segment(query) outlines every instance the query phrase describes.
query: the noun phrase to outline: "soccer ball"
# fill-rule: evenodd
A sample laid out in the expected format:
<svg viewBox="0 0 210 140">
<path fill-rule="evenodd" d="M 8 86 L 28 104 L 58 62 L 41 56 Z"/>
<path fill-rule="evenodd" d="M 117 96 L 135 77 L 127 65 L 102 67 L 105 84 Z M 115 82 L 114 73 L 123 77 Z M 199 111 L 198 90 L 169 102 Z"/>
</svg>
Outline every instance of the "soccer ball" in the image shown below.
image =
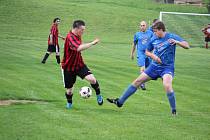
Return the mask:
<svg viewBox="0 0 210 140">
<path fill-rule="evenodd" d="M 82 87 L 79 92 L 79 93 L 81 97 L 86 99 L 90 97 L 92 95 L 92 91 L 90 87 L 88 87 L 84 86 L 86 87 Z"/>
</svg>

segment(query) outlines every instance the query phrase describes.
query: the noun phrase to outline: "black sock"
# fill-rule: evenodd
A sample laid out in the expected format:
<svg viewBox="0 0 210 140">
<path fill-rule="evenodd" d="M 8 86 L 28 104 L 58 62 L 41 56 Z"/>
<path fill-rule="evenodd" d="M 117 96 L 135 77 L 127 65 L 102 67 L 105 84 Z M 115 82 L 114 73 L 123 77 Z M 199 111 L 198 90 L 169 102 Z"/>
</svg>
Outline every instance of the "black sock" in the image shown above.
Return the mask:
<svg viewBox="0 0 210 140">
<path fill-rule="evenodd" d="M 57 63 L 60 64 L 60 56 L 58 55 L 56 55 Z"/>
<path fill-rule="evenodd" d="M 91 84 L 91 86 L 95 91 L 97 96 L 98 95 L 100 94 L 100 90 L 98 81 L 97 80 L 95 84 Z"/>
<path fill-rule="evenodd" d="M 46 53 L 42 61 L 42 63 L 45 63 L 48 57 L 49 57 L 49 53 Z"/>
<path fill-rule="evenodd" d="M 73 94 L 71 93 L 69 94 L 65 93 L 66 98 L 68 103 L 71 103 L 72 105 L 72 100 Z"/>
</svg>

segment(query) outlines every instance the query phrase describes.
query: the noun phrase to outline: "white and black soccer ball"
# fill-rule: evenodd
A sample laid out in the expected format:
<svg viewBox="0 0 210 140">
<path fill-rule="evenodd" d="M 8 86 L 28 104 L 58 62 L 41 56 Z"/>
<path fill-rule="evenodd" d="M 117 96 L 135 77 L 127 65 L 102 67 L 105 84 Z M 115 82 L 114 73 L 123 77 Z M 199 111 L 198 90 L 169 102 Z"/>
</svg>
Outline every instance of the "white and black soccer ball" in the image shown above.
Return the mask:
<svg viewBox="0 0 210 140">
<path fill-rule="evenodd" d="M 79 92 L 79 93 L 81 97 L 86 99 L 90 97 L 92 95 L 92 91 L 90 87 L 85 86 L 81 88 Z"/>
</svg>

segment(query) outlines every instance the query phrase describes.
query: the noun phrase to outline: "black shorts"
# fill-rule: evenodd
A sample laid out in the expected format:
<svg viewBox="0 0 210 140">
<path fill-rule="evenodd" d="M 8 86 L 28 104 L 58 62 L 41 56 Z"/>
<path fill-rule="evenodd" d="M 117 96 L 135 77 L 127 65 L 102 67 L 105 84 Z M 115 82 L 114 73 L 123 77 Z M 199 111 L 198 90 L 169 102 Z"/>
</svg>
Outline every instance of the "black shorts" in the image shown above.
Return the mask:
<svg viewBox="0 0 210 140">
<path fill-rule="evenodd" d="M 59 48 L 56 44 L 56 46 L 54 45 L 48 45 L 48 47 L 47 51 L 50 52 L 54 52 L 58 53 L 59 52 Z"/>
<path fill-rule="evenodd" d="M 85 65 L 85 66 L 80 69 L 80 70 L 72 72 L 72 71 L 63 70 L 63 75 L 64 87 L 67 88 L 72 88 L 74 84 L 76 81 L 77 76 L 78 76 L 82 79 L 83 79 L 88 75 L 92 74 L 89 68 Z"/>
<path fill-rule="evenodd" d="M 210 42 L 210 37 L 205 37 L 205 42 Z"/>
</svg>

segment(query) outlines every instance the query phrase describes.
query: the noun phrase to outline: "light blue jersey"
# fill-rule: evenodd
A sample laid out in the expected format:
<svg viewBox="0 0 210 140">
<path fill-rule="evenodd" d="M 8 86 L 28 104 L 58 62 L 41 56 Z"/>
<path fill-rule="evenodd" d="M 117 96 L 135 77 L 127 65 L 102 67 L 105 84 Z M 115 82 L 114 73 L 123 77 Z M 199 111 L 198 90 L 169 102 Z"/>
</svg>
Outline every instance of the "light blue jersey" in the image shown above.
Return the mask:
<svg viewBox="0 0 210 140">
<path fill-rule="evenodd" d="M 152 26 L 151 26 L 147 29 L 150 31 L 154 33 L 153 30 Z"/>
<path fill-rule="evenodd" d="M 153 32 L 146 30 L 148 31 L 142 32 L 137 32 L 134 36 L 134 44 L 136 44 L 137 52 L 137 57 L 141 57 L 142 54 L 145 54 L 145 51 L 149 43 L 151 38 L 152 38 L 153 34 Z"/>
<path fill-rule="evenodd" d="M 168 42 L 168 39 L 173 39 L 179 41 L 185 41 L 182 38 L 175 34 L 170 33 L 166 33 L 165 36 L 166 37 L 160 38 L 156 36 L 153 36 L 148 45 L 148 48 L 146 48 L 150 51 L 154 51 L 153 53 L 161 59 L 162 63 L 162 64 L 157 63 L 156 61 L 152 61 L 152 64 L 156 66 L 167 67 L 174 69 L 175 58 L 176 44 L 173 45 Z"/>
</svg>

